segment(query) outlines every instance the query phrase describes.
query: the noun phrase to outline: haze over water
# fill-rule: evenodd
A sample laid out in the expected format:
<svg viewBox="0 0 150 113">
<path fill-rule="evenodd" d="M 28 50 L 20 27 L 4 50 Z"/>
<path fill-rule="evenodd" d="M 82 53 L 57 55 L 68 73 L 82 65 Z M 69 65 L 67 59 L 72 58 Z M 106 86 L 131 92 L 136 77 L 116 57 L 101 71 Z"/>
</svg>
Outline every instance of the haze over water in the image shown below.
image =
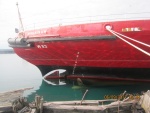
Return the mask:
<svg viewBox="0 0 150 113">
<path fill-rule="evenodd" d="M 83 95 L 84 95 L 84 92 L 88 89 L 85 99 L 92 99 L 90 100 L 97 99 L 95 100 L 101 99 L 105 99 L 106 95 L 118 95 L 126 90 L 128 93 L 135 94 L 140 94 L 142 90 L 143 91 L 148 91 L 146 90 L 150 89 L 150 85 L 132 85 L 112 86 L 104 86 L 94 87 L 90 86 L 80 87 L 74 87 L 74 85 L 73 84 L 69 84 L 61 86 L 53 86 L 46 83 L 42 80 L 42 76 L 41 73 L 37 67 L 25 61 L 15 54 L 0 54 L 0 92 L 2 92 L 17 89 L 25 88 L 30 87 L 34 87 L 32 90 L 28 91 L 25 92 L 24 96 L 28 97 L 28 100 L 33 101 L 35 94 L 37 94 L 43 96 L 45 101 L 51 101 L 70 100 L 81 100 Z"/>
</svg>

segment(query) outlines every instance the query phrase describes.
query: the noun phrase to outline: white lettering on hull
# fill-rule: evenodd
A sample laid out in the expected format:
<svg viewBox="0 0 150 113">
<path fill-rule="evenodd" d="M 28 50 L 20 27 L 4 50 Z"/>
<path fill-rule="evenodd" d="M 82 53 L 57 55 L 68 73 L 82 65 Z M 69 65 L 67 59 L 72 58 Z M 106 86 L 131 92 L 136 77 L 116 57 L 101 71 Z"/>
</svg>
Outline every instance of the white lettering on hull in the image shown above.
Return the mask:
<svg viewBox="0 0 150 113">
<path fill-rule="evenodd" d="M 48 48 L 47 45 L 36 45 L 38 49 L 39 48 L 45 48 L 43 49 Z"/>
</svg>

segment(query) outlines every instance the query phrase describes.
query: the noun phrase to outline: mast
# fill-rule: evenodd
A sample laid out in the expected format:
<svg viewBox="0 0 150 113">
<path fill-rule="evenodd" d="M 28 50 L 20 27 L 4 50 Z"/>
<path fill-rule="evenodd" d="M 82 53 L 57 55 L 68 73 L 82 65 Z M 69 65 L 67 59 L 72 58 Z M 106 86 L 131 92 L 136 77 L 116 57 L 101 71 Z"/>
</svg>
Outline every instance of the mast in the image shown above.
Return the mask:
<svg viewBox="0 0 150 113">
<path fill-rule="evenodd" d="M 16 4 L 18 10 L 18 14 L 20 23 L 20 28 L 21 32 L 24 32 L 24 29 L 22 21 L 21 16 L 19 9 L 18 2 Z"/>
</svg>

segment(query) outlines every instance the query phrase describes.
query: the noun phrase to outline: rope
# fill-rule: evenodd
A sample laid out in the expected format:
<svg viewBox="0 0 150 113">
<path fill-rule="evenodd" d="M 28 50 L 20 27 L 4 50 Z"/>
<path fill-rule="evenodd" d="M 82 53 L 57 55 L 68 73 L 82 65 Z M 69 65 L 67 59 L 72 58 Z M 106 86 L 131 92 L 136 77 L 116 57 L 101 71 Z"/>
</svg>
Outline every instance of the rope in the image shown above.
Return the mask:
<svg viewBox="0 0 150 113">
<path fill-rule="evenodd" d="M 84 94 L 81 101 L 80 105 L 82 105 L 83 100 L 88 91 L 88 89 L 87 89 Z"/>
<path fill-rule="evenodd" d="M 142 49 L 135 45 L 124 39 L 120 36 L 118 34 L 120 33 L 115 33 L 115 31 L 111 30 L 110 26 L 106 26 L 106 29 L 113 34 L 123 41 L 130 45 L 131 46 L 135 48 L 141 52 L 149 56 L 150 56 L 150 53 Z M 138 42 L 138 43 L 142 44 L 141 43 L 143 44 L 142 42 L 138 41 Z M 132 39 L 133 40 L 137 42 L 137 41 L 137 40 Z M 148 44 L 144 44 L 145 46 Z M 129 37 L 125 37 L 128 38 L 129 40 Z M 122 34 L 122 36 L 123 36 L 123 35 Z M 148 45 L 148 46 L 149 46 L 150 45 Z M 130 39 L 130 40 L 131 40 L 131 39 Z"/>
<path fill-rule="evenodd" d="M 113 32 L 119 35 L 131 40 L 136 42 L 145 46 L 150 47 L 150 45 L 140 41 L 134 39 L 124 35 L 119 33 L 112 30 Z"/>
</svg>

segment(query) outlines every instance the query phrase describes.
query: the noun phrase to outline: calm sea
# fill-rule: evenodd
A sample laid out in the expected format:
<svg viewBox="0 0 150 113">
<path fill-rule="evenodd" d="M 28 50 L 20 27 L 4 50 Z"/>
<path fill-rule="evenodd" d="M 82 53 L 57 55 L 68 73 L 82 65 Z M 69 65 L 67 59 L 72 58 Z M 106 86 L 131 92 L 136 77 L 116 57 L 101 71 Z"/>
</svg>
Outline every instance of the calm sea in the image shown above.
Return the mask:
<svg viewBox="0 0 150 113">
<path fill-rule="evenodd" d="M 86 90 L 88 89 L 88 91 L 85 97 L 85 99 L 91 99 L 89 100 L 96 99 L 103 99 L 108 98 L 105 96 L 118 96 L 121 92 L 122 94 L 125 90 L 129 93 L 133 94 L 133 95 L 137 94 L 141 94 L 141 91 L 148 91 L 146 90 L 150 89 L 150 85 L 141 85 L 143 84 L 135 85 L 131 85 L 111 86 L 102 86 L 96 87 L 88 86 L 83 87 L 77 86 L 76 87 L 72 84 L 69 84 L 61 86 L 56 86 L 50 85 L 46 83 L 42 79 L 42 77 L 40 71 L 39 72 L 38 68 L 22 59 L 18 56 L 15 54 L 0 54 L 0 92 L 2 92 L 17 89 L 29 87 L 34 87 L 32 90 L 28 91 L 25 92 L 24 95 L 29 101 L 33 101 L 34 97 L 36 94 L 40 95 L 44 97 L 44 100 L 49 101 L 69 100 L 81 100 Z"/>
</svg>

